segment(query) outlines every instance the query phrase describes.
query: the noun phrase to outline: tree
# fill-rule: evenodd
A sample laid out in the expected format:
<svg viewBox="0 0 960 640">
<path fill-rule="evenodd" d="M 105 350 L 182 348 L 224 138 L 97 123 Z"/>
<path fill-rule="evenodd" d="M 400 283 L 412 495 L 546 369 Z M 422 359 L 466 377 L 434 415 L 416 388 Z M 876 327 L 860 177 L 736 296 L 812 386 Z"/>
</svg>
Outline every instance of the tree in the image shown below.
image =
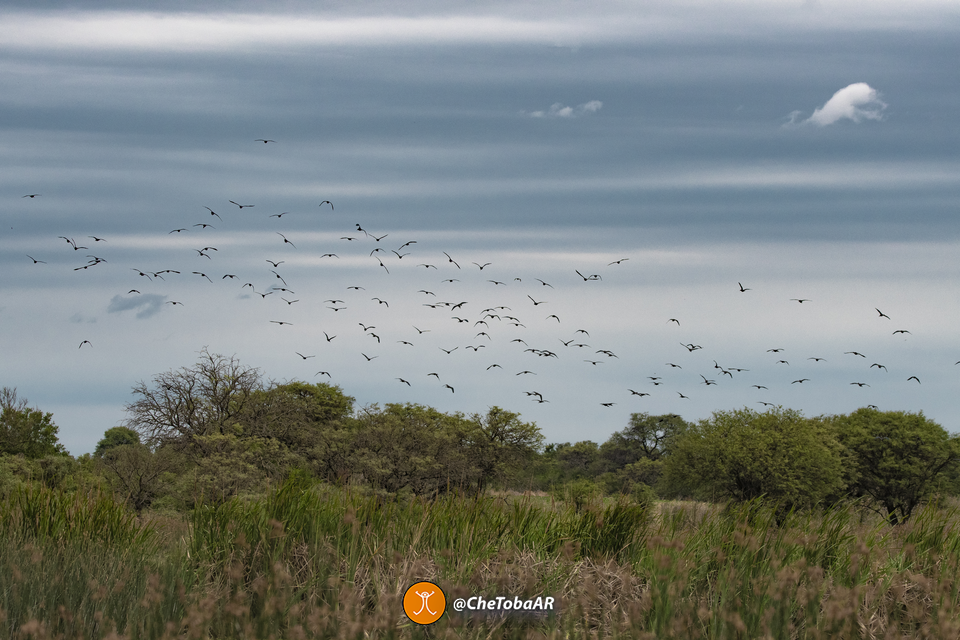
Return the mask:
<svg viewBox="0 0 960 640">
<path fill-rule="evenodd" d="M 849 490 L 853 495 L 870 497 L 881 505 L 889 522 L 894 525 L 907 521 L 916 507 L 932 494 L 937 480 L 945 476 L 960 459 L 960 439 L 956 436 L 950 436 L 942 426 L 926 418 L 923 414 L 898 411 L 881 412 L 875 409 L 862 408 L 847 416 L 838 416 L 834 421 L 839 439 L 850 455 L 852 470 Z"/>
<path fill-rule="evenodd" d="M 167 474 L 182 470 L 183 462 L 182 456 L 171 447 L 162 447 L 154 451 L 139 443 L 115 446 L 105 450 L 100 461 L 112 474 L 112 481 L 117 491 L 124 496 L 125 501 L 138 512 L 150 506 L 168 484 L 165 480 Z"/>
<path fill-rule="evenodd" d="M 339 386 L 323 383 L 309 384 L 298 380 L 282 384 L 274 384 L 268 389 L 254 391 L 247 403 L 241 421 L 243 428 L 241 435 L 245 437 L 259 437 L 275 439 L 301 453 L 315 445 L 324 432 L 332 428 L 339 428 L 353 412 L 354 398 L 344 395 Z"/>
<path fill-rule="evenodd" d="M 104 436 L 98 443 L 93 456 L 100 458 L 106 451 L 114 447 L 131 444 L 140 444 L 140 438 L 138 433 L 126 427 L 117 426 L 109 429 L 105 431 Z"/>
<path fill-rule="evenodd" d="M 132 393 L 139 398 L 125 407 L 130 416 L 126 426 L 139 433 L 147 446 L 154 448 L 160 445 L 173 445 L 192 449 L 203 455 L 201 436 L 234 433 L 239 427 L 238 422 L 250 397 L 260 385 L 259 369 L 241 366 L 236 358 L 213 354 L 204 348 L 196 365 L 162 373 L 153 378 L 153 388 L 141 381 L 134 388 Z"/>
<path fill-rule="evenodd" d="M 52 422 L 52 413 L 45 413 L 36 408 L 29 408 L 26 399 L 19 399 L 15 388 L 4 387 L 0 392 L 0 454 L 19 455 L 35 459 L 50 455 L 65 455 L 66 451 L 58 440 L 58 427 Z"/>
<path fill-rule="evenodd" d="M 601 465 L 606 471 L 603 480 L 608 489 L 615 489 L 622 492 L 629 492 L 638 481 L 651 486 L 657 483 L 660 476 L 664 457 L 669 454 L 671 448 L 676 439 L 686 431 L 689 425 L 678 415 L 672 414 L 653 416 L 646 413 L 633 413 L 629 425 L 621 431 L 615 432 L 599 449 Z"/>
<path fill-rule="evenodd" d="M 350 443 L 349 466 L 353 472 L 375 487 L 389 493 L 408 491 L 418 495 L 434 495 L 451 487 L 472 487 L 478 482 L 479 474 L 477 467 L 471 463 L 468 449 L 476 426 L 459 413 L 446 414 L 432 408 L 410 403 L 404 404 L 387 404 L 382 410 L 377 404 L 365 408 L 358 417 Z"/>
<path fill-rule="evenodd" d="M 598 473 L 599 452 L 598 445 L 592 441 L 581 441 L 574 444 L 566 443 L 556 446 L 553 453 L 563 473 L 564 479 L 573 479 L 594 478 Z"/>
<path fill-rule="evenodd" d="M 679 492 L 698 495 L 710 495 L 744 501 L 764 496 L 780 503 L 784 508 L 815 505 L 839 494 L 843 487 L 841 447 L 827 421 L 821 418 L 805 419 L 800 412 L 779 407 L 763 413 L 747 408 L 739 410 L 715 412 L 710 419 L 702 420 L 677 439 L 669 456 L 664 459 L 664 474 L 667 486 Z"/>
<path fill-rule="evenodd" d="M 475 414 L 470 418 L 477 428 L 469 444 L 470 459 L 477 468 L 478 474 L 478 491 L 482 491 L 491 481 L 503 478 L 531 461 L 542 448 L 544 438 L 536 424 L 521 422 L 519 414 L 493 406 L 488 411 L 486 415 Z"/>
</svg>

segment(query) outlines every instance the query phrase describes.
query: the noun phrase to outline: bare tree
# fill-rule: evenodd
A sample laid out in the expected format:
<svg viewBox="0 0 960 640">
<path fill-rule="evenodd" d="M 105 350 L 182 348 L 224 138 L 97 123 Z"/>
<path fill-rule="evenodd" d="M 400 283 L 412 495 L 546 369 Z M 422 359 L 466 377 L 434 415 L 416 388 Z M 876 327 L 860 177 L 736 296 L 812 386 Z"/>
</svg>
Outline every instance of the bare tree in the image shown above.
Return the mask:
<svg viewBox="0 0 960 640">
<path fill-rule="evenodd" d="M 133 389 L 136 400 L 124 407 L 130 416 L 125 425 L 141 434 L 147 446 L 174 445 L 187 448 L 202 448 L 202 436 L 228 434 L 240 417 L 250 396 L 259 388 L 261 380 L 260 371 L 255 368 L 241 366 L 235 356 L 228 357 L 211 353 L 205 348 L 201 351 L 199 361 L 192 367 L 163 373 L 154 377 L 152 387 L 141 381 Z"/>
</svg>

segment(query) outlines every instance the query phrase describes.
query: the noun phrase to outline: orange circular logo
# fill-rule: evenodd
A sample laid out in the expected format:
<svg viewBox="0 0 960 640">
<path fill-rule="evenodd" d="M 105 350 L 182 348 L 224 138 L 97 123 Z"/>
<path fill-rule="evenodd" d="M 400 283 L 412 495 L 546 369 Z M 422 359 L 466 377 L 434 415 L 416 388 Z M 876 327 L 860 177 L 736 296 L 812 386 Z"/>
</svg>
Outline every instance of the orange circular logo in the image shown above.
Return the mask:
<svg viewBox="0 0 960 640">
<path fill-rule="evenodd" d="M 408 588 L 403 597 L 403 609 L 408 618 L 414 622 L 423 625 L 428 625 L 437 621 L 445 611 L 446 603 L 445 595 L 437 584 L 421 581 Z"/>
</svg>

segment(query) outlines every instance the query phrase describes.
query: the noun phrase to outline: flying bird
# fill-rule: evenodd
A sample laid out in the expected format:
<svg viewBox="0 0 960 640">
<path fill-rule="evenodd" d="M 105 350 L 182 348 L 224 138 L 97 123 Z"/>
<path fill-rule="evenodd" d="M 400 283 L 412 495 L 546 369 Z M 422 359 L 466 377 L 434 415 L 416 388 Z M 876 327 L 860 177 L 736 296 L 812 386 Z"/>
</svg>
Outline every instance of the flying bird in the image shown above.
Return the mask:
<svg viewBox="0 0 960 640">
<path fill-rule="evenodd" d="M 245 208 L 253 207 L 256 205 L 243 205 L 231 200 L 229 200 L 229 202 L 234 204 L 240 208 L 240 209 Z"/>
<path fill-rule="evenodd" d="M 334 210 L 334 206 L 332 202 L 328 200 L 324 200 L 318 205 L 321 207 L 325 204 L 329 204 L 331 208 L 331 210 Z"/>
<path fill-rule="evenodd" d="M 92 344 L 89 340 L 85 340 L 81 342 L 78 348 L 82 348 L 83 345 L 86 344 L 90 345 L 92 348 Z"/>
<path fill-rule="evenodd" d="M 48 264 L 44 261 L 38 260 L 26 254 L 25 255 L 32 260 L 34 264 L 42 263 L 43 264 Z"/>
<path fill-rule="evenodd" d="M 304 355 L 298 352 L 294 352 L 303 359 L 306 360 L 306 359 L 316 357 L 315 355 Z"/>
<path fill-rule="evenodd" d="M 265 144 L 270 143 L 274 143 L 277 141 L 270 139 L 257 139 L 253 141 L 262 142 Z"/>
<path fill-rule="evenodd" d="M 448 384 L 444 384 L 444 387 L 450 389 L 450 390 L 453 394 L 455 392 L 453 387 L 452 386 Z"/>
<path fill-rule="evenodd" d="M 879 317 L 890 319 L 890 317 L 889 316 L 885 314 L 877 308 L 874 309 L 879 313 Z"/>
<path fill-rule="evenodd" d="M 296 246 L 290 241 L 282 234 L 278 232 L 275 232 L 283 238 L 284 243 L 291 244 L 296 250 Z"/>
<path fill-rule="evenodd" d="M 920 381 L 918 377 L 916 376 L 912 376 L 908 378 L 907 381 L 912 380 L 916 380 L 919 385 L 920 383 Z"/>
<path fill-rule="evenodd" d="M 489 266 L 493 263 L 485 263 L 482 265 L 478 264 L 480 263 L 472 262 L 472 264 L 474 264 L 479 267 L 479 268 L 481 271 L 487 266 Z"/>
<path fill-rule="evenodd" d="M 744 288 L 742 284 L 738 282 L 739 288 L 740 288 L 740 292 L 745 292 L 753 289 L 748 288 Z"/>
<path fill-rule="evenodd" d="M 270 321 L 268 322 L 275 323 L 282 326 L 282 325 L 286 324 L 287 325 L 291 325 L 292 327 L 292 323 L 284 321 Z"/>
</svg>

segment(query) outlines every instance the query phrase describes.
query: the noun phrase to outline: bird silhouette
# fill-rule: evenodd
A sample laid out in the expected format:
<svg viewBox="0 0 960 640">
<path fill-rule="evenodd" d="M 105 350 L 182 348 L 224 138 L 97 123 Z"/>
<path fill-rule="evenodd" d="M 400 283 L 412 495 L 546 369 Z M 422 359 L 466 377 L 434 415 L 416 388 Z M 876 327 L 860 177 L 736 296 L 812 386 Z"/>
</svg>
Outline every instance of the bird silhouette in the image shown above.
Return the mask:
<svg viewBox="0 0 960 640">
<path fill-rule="evenodd" d="M 262 142 L 265 144 L 270 143 L 274 143 L 277 141 L 270 139 L 257 139 L 253 141 Z"/>
<path fill-rule="evenodd" d="M 321 207 L 325 204 L 329 204 L 331 208 L 331 210 L 334 210 L 334 206 L 332 202 L 328 200 L 324 200 L 318 205 Z"/>
<path fill-rule="evenodd" d="M 38 264 L 42 263 L 43 264 L 48 264 L 44 261 L 38 260 L 26 254 L 25 255 L 32 260 L 34 264 Z"/>
<path fill-rule="evenodd" d="M 454 264 L 460 270 L 460 266 L 448 253 L 444 252 L 443 252 L 446 257 L 448 258 L 448 262 Z"/>
<path fill-rule="evenodd" d="M 233 204 L 234 204 L 240 208 L 242 211 L 242 208 L 250 208 L 256 206 L 254 205 L 244 205 L 231 200 L 228 201 Z"/>
<path fill-rule="evenodd" d="M 444 387 L 450 389 L 450 390 L 453 394 L 455 392 L 454 387 L 448 384 L 444 384 Z"/>
<path fill-rule="evenodd" d="M 745 292 L 753 289 L 748 288 L 744 288 L 742 284 L 738 282 L 739 288 L 740 288 L 740 292 Z"/>
<path fill-rule="evenodd" d="M 305 360 L 310 358 L 317 357 L 314 355 L 304 355 L 298 352 L 294 352 L 303 359 Z"/>
<path fill-rule="evenodd" d="M 890 319 L 890 317 L 879 310 L 880 309 L 875 308 L 879 315 L 879 317 Z"/>
<path fill-rule="evenodd" d="M 86 344 L 90 345 L 92 348 L 92 344 L 89 340 L 85 340 L 81 342 L 78 348 L 82 348 L 83 345 Z"/>
</svg>

